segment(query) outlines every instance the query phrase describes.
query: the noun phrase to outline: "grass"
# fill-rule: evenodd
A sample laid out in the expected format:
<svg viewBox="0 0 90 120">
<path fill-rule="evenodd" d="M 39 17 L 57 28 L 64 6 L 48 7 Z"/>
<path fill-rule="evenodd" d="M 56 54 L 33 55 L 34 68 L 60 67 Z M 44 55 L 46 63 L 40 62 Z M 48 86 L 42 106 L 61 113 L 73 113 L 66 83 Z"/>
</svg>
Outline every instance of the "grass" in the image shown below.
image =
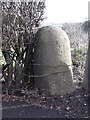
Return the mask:
<svg viewBox="0 0 90 120">
<path fill-rule="evenodd" d="M 87 49 L 88 48 L 82 47 L 81 48 L 73 49 L 72 54 L 72 61 L 73 65 L 79 65 L 79 63 L 82 63 L 86 61 Z"/>
</svg>

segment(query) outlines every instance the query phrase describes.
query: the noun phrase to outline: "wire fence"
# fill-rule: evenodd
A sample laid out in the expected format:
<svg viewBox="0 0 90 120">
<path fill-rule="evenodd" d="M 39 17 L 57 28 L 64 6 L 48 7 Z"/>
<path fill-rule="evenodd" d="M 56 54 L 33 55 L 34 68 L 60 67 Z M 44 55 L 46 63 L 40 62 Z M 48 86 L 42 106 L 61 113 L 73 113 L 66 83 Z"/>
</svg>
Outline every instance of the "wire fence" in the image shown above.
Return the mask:
<svg viewBox="0 0 90 120">
<path fill-rule="evenodd" d="M 37 66 L 38 68 L 38 66 L 47 68 L 52 69 L 53 68 L 54 69 L 63 67 L 63 69 L 64 69 L 65 66 L 65 68 L 68 67 L 68 69 L 66 70 L 61 70 L 59 69 L 57 72 L 55 69 L 55 72 L 47 73 L 41 75 L 27 74 L 23 72 L 20 74 L 26 75 L 24 76 L 29 76 L 31 78 L 35 78 L 46 77 L 51 75 L 58 74 L 58 75 L 63 72 L 64 73 L 69 71 L 69 67 L 72 67 L 74 65 L 56 65 L 58 66 L 49 65 L 35 64 L 30 64 L 30 66 Z M 0 78 L 1 79 L 2 79 L 2 75 Z"/>
<path fill-rule="evenodd" d="M 58 74 L 58 75 L 63 72 L 64 73 L 69 71 L 69 68 L 67 70 L 60 70 L 54 72 L 48 73 L 41 75 L 28 75 L 24 73 L 23 74 L 32 78 L 44 77 L 49 76 L 54 74 Z M 30 64 L 31 66 L 35 66 L 46 67 L 50 69 L 54 68 L 52 69 L 63 67 L 63 68 L 64 69 L 64 67 L 67 68 L 65 67 L 70 67 L 74 65 L 56 65 L 58 66 L 49 65 L 35 64 Z"/>
</svg>

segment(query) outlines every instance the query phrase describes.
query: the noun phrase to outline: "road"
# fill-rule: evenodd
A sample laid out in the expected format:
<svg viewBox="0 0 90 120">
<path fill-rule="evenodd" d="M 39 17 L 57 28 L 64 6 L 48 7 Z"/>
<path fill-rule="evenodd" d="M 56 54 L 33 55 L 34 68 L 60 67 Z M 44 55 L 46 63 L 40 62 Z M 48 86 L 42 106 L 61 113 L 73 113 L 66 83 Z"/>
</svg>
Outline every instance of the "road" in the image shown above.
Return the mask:
<svg viewBox="0 0 90 120">
<path fill-rule="evenodd" d="M 2 117 L 5 118 L 62 118 L 63 115 L 62 115 L 56 110 L 49 109 L 37 106 L 32 106 L 26 103 L 27 104 L 23 103 L 18 104 L 20 103 L 18 102 L 13 102 L 12 104 L 12 102 L 8 104 L 7 102 L 2 102 L 2 107 L 3 105 L 2 110 Z"/>
</svg>

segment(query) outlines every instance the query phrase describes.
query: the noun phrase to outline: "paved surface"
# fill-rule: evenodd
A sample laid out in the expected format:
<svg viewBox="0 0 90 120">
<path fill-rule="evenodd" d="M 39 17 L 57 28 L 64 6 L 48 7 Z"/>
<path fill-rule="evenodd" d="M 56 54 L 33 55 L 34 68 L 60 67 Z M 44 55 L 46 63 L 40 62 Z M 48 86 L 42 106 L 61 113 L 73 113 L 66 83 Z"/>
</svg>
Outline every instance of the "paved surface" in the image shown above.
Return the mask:
<svg viewBox="0 0 90 120">
<path fill-rule="evenodd" d="M 57 110 L 53 110 L 45 108 L 44 108 L 37 106 L 31 106 L 28 104 L 24 104 L 20 103 L 19 105 L 19 102 L 12 102 L 6 103 L 8 102 L 3 102 L 2 117 L 5 118 L 62 118 L 63 114 L 61 115 Z"/>
<path fill-rule="evenodd" d="M 61 97 L 61 96 L 56 97 L 54 96 L 46 96 L 46 94 L 44 93 L 38 97 L 37 97 L 36 93 L 30 94 L 28 94 L 28 96 L 19 97 L 17 96 L 13 96 L 3 95 L 3 100 L 2 104 L 3 108 L 2 112 L 3 118 L 9 118 L 9 120 L 13 118 L 88 118 L 88 106 L 87 95 L 88 94 L 84 93 L 83 89 L 77 89 L 75 92 L 70 95 L 69 94 L 65 96 Z M 1 107 L 0 109 L 1 111 Z"/>
</svg>

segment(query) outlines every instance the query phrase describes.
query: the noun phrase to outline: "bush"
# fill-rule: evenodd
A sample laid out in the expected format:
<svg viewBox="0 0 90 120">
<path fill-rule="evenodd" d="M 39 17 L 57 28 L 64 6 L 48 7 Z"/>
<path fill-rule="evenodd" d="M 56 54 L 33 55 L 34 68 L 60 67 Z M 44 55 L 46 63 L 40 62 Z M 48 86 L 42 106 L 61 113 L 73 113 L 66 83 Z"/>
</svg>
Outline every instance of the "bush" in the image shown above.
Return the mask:
<svg viewBox="0 0 90 120">
<path fill-rule="evenodd" d="M 32 57 L 33 53 L 32 52 L 34 46 L 35 38 L 34 40 L 35 31 L 38 30 L 40 23 L 44 18 L 44 14 L 45 2 L 36 0 L 35 1 L 25 2 L 3 2 L 1 3 L 2 7 L 2 53 L 4 57 L 5 61 L 5 65 L 4 63 L 2 67 L 2 71 L 5 81 L 5 82 L 7 89 L 9 89 L 13 82 L 14 80 L 16 89 L 18 89 L 23 85 L 24 85 L 29 82 L 29 84 L 31 80 L 30 78 L 30 74 L 32 73 L 31 69 L 33 68 L 29 65 L 32 63 Z"/>
</svg>

